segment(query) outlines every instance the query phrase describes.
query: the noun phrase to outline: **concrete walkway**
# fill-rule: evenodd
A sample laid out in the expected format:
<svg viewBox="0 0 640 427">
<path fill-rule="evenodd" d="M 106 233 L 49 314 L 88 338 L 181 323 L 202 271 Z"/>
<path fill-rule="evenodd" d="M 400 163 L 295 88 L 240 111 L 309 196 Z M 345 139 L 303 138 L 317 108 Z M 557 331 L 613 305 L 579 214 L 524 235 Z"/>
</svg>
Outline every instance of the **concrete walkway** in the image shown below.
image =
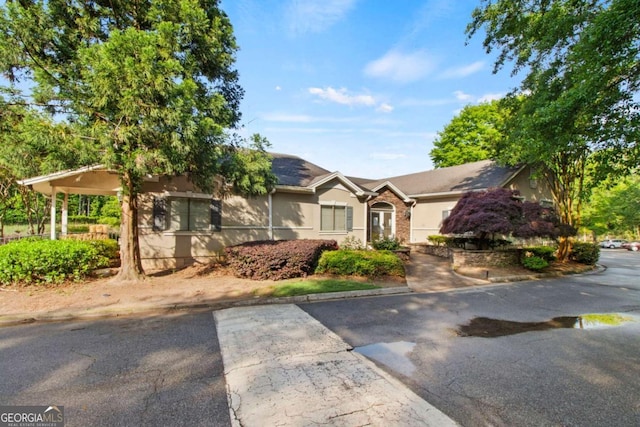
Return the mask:
<svg viewBox="0 0 640 427">
<path fill-rule="evenodd" d="M 456 426 L 453 421 L 361 355 L 355 352 L 339 337 L 295 305 L 281 305 L 234 308 L 213 312 L 223 358 L 231 419 L 234 426 L 312 426 L 320 425 L 343 426 L 369 425 L 376 426 Z"/>
<path fill-rule="evenodd" d="M 471 287 L 491 283 L 459 275 L 452 271 L 450 261 L 444 258 L 412 251 L 410 260 L 405 263 L 406 279 L 408 287 L 415 292 L 421 293 L 446 291 L 454 289 Z"/>
</svg>

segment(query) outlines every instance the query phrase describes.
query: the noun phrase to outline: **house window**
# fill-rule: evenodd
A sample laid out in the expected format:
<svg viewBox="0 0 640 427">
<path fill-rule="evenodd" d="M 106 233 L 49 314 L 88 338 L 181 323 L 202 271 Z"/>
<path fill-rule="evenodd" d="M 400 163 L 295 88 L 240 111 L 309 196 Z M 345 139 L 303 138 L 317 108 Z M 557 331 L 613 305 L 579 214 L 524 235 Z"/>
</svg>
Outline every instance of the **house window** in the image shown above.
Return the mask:
<svg viewBox="0 0 640 427">
<path fill-rule="evenodd" d="M 443 210 L 442 213 L 442 220 L 443 220 L 449 217 L 451 213 L 451 209 L 447 209 L 449 210 Z"/>
<path fill-rule="evenodd" d="M 153 215 L 154 219 L 153 226 L 154 230 L 162 231 L 166 230 L 177 231 L 202 231 L 206 230 L 221 231 L 221 201 L 201 198 L 172 197 L 168 198 L 154 198 Z"/>
<path fill-rule="evenodd" d="M 321 205 L 321 212 L 320 231 L 334 231 L 344 232 L 352 229 L 353 213 L 352 207 L 344 205 Z"/>
</svg>

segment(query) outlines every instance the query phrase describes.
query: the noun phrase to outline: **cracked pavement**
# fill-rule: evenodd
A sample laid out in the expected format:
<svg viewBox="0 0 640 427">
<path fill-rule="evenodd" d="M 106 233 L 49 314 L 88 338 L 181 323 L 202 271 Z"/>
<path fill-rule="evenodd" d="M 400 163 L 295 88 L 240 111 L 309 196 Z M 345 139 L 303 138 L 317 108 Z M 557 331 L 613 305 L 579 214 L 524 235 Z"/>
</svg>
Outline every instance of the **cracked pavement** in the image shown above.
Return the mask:
<svg viewBox="0 0 640 427">
<path fill-rule="evenodd" d="M 214 312 L 224 365 L 232 425 L 241 426 L 287 425 L 296 426 L 326 425 L 339 426 L 389 426 L 455 426 L 453 421 L 361 355 L 356 352 L 340 338 L 298 307 L 293 305 L 235 308 Z"/>
</svg>

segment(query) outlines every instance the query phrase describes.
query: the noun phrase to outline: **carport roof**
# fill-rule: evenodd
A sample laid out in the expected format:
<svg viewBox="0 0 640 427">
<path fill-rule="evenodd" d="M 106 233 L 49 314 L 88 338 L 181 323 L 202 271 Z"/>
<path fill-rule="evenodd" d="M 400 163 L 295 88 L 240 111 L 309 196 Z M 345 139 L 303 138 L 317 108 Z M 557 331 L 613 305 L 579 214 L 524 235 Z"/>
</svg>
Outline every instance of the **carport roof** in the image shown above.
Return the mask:
<svg viewBox="0 0 640 427">
<path fill-rule="evenodd" d="M 118 173 L 107 169 L 102 165 L 92 165 L 73 170 L 62 171 L 46 175 L 25 179 L 17 182 L 20 184 L 27 186 L 38 192 L 49 195 L 55 192 L 60 193 L 96 195 L 116 195 L 120 189 L 120 183 Z"/>
</svg>

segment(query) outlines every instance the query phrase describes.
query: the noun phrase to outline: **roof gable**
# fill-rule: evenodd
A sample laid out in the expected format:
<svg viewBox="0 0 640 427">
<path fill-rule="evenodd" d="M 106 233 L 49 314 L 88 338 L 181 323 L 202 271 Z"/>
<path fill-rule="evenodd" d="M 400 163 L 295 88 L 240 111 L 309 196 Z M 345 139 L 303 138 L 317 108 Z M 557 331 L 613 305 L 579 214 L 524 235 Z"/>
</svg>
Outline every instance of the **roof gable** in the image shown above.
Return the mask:
<svg viewBox="0 0 640 427">
<path fill-rule="evenodd" d="M 390 182 L 405 194 L 411 197 L 425 196 L 430 194 L 453 193 L 462 193 L 470 191 L 502 186 L 521 170 L 521 167 L 509 167 L 501 166 L 490 160 L 485 160 L 451 167 L 436 169 L 428 171 L 394 177 L 366 184 L 368 188 L 375 189 L 381 186 L 386 182 Z"/>
</svg>

